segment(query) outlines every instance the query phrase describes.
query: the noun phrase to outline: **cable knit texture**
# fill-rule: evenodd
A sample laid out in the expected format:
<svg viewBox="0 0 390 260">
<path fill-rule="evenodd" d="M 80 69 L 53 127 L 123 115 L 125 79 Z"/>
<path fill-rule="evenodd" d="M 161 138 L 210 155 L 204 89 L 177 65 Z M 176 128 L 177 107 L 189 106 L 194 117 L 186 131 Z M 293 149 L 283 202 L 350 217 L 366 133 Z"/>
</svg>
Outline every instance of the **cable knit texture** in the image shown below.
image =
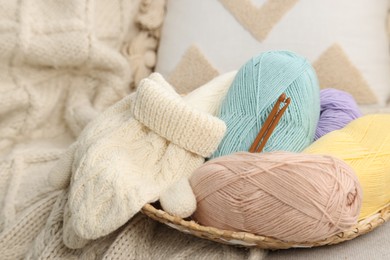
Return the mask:
<svg viewBox="0 0 390 260">
<path fill-rule="evenodd" d="M 66 135 L 70 128 L 72 135 L 77 136 L 87 123 L 101 111 L 130 92 L 131 70 L 125 57 L 120 54 L 120 49 L 129 31 L 136 30 L 128 13 L 137 12 L 139 0 L 126 1 L 122 0 L 108 2 L 100 0 L 78 0 L 49 2 L 28 0 L 19 2 L 3 0 L 0 3 L 0 22 L 1 26 L 0 45 L 0 88 L 2 105 L 0 109 L 0 152 L 3 154 L 11 149 L 15 144 L 33 139 L 51 138 Z"/>
<path fill-rule="evenodd" d="M 224 134 L 225 128 L 221 126 L 221 121 L 206 114 L 193 109 L 183 102 L 177 93 L 169 92 L 145 78 L 145 82 L 141 86 L 137 92 L 137 98 L 135 102 L 133 111 L 135 119 L 166 139 L 175 144 L 185 149 L 204 157 L 210 156 L 220 141 L 220 136 Z"/>
<path fill-rule="evenodd" d="M 44 214 L 44 220 L 33 236 L 35 239 L 33 245 L 25 243 L 25 250 L 28 249 L 27 259 L 100 259 L 104 256 L 104 259 L 193 259 L 194 255 L 199 259 L 218 259 L 222 257 L 230 259 L 250 259 L 254 256 L 259 260 L 264 254 L 263 250 L 253 250 L 249 251 L 221 245 L 178 232 L 155 222 L 142 215 L 138 215 L 131 219 L 124 229 L 120 228 L 109 235 L 97 240 L 89 241 L 81 238 L 74 233 L 68 208 L 68 196 L 67 187 L 69 183 L 69 173 L 74 166 L 79 163 L 77 154 L 85 153 L 91 145 L 114 129 L 118 122 L 130 120 L 131 110 L 135 96 L 131 95 L 116 104 L 90 123 L 81 134 L 78 141 L 69 148 L 50 172 L 49 183 L 58 189 L 66 189 L 58 197 L 56 193 L 56 201 L 51 200 L 50 206 L 43 209 L 35 206 L 36 213 Z M 150 78 L 169 89 L 169 84 L 165 82 L 159 74 L 153 74 Z M 13 239 L 2 247 L 9 247 L 8 252 L 15 252 L 16 248 L 12 245 Z M 189 100 L 197 100 L 203 97 L 191 94 Z M 24 222 L 20 221 L 16 224 L 22 229 L 26 228 Z M 202 96 L 207 97 L 213 93 L 203 92 Z M 70 249 L 68 243 L 73 248 L 80 249 Z M 14 234 L 9 232 L 8 237 Z M 193 101 L 189 103 L 196 105 Z M 177 183 L 182 183 L 183 179 Z"/>
<path fill-rule="evenodd" d="M 148 259 L 217 259 L 221 257 L 229 259 L 246 259 L 252 255 L 246 250 L 225 246 L 183 234 L 151 220 L 142 215 L 137 215 L 121 228 L 102 238 L 91 241 L 78 236 L 73 227 L 73 220 L 68 199 L 71 174 L 79 168 L 82 156 L 95 144 L 112 133 L 119 124 L 131 119 L 132 104 L 136 95 L 126 95 L 135 90 L 139 81 L 151 73 L 156 63 L 156 51 L 165 10 L 165 0 L 124 0 L 104 1 L 100 0 L 36 1 L 28 0 L 16 1 L 0 0 L 0 222 L 0 245 L 1 259 L 100 259 Z M 179 192 L 190 195 L 185 178 L 181 178 L 170 188 L 164 191 L 169 202 Z M 196 108 L 194 100 L 189 105 Z M 193 158 L 200 156 L 189 152 Z M 205 90 L 202 95 L 208 96 Z"/>
<path fill-rule="evenodd" d="M 225 131 L 225 125 L 221 120 L 187 106 L 174 90 L 149 79 L 144 79 L 140 85 L 130 112 L 135 117 L 124 121 L 117 125 L 111 124 L 114 130 L 92 144 L 80 160 L 74 159 L 78 162 L 73 174 L 69 198 L 69 204 L 72 217 L 70 221 L 74 228 L 77 235 L 87 239 L 95 239 L 108 234 L 120 227 L 140 210 L 144 204 L 157 200 L 162 192 L 183 177 L 187 177 L 204 162 L 203 156 L 208 156 L 216 149 Z"/>
<path fill-rule="evenodd" d="M 199 259 L 263 259 L 264 250 L 231 247 L 186 235 L 154 221 L 138 213 L 121 227 L 108 235 L 92 241 L 79 237 L 73 227 L 73 219 L 68 199 L 71 174 L 79 170 L 84 154 L 111 135 L 117 126 L 132 119 L 131 113 L 135 95 L 125 96 L 134 90 L 140 81 L 152 71 L 156 61 L 155 55 L 165 10 L 165 0 L 115 0 L 111 1 L 95 0 L 45 1 L 23 0 L 19 1 L 0 0 L 0 227 L 0 259 Z M 223 75 L 183 98 L 187 105 L 213 115 L 217 115 L 222 100 L 234 76 Z M 161 193 L 160 201 L 169 201 L 166 206 L 178 205 L 171 197 L 190 199 L 191 195 L 187 188 L 185 176 Z M 157 73 L 149 78 L 169 89 Z M 165 146 L 159 142 L 148 142 L 147 148 Z M 97 189 L 93 191 L 103 198 L 108 193 Z M 125 205 L 126 201 L 117 201 L 119 205 Z M 118 103 L 106 110 L 110 106 L 121 99 Z M 142 132 L 148 127 L 142 126 Z"/>
<path fill-rule="evenodd" d="M 70 216 L 63 213 L 67 211 L 67 196 L 62 208 L 57 209 L 57 213 L 51 213 L 53 204 L 56 200 L 60 190 L 68 186 L 73 166 L 77 153 L 81 153 L 102 136 L 112 130 L 113 125 L 116 125 L 115 120 L 124 120 L 128 118 L 129 100 L 135 96 L 130 95 L 107 110 L 87 126 L 80 136 L 77 142 L 71 145 L 65 152 L 47 153 L 43 156 L 39 157 L 35 156 L 31 158 L 27 156 L 26 151 L 23 153 L 24 163 L 24 167 L 17 167 L 12 173 L 12 183 L 4 182 L 0 182 L 4 186 L 8 185 L 8 191 L 3 203 L 1 220 L 0 223 L 4 223 L 5 228 L 0 238 L 0 252 L 6 252 L 6 259 L 14 259 L 19 255 L 23 255 L 30 247 L 33 241 L 41 241 L 34 244 L 41 245 L 42 249 L 46 248 L 43 238 L 37 237 L 39 232 L 47 232 L 48 240 L 52 239 L 53 231 L 45 224 L 49 214 L 55 214 L 56 218 L 56 228 L 61 230 L 60 237 L 56 237 L 56 241 L 60 243 L 61 247 L 66 248 L 64 242 L 72 247 L 81 247 L 86 245 L 89 241 L 72 234 L 73 228 L 66 225 Z M 21 165 L 13 161 L 21 161 L 16 156 L 12 161 L 7 160 L 0 164 L 2 167 L 10 167 L 14 165 Z M 32 250 L 42 251 L 34 246 Z M 24 202 L 21 208 L 19 201 Z M 63 231 L 63 225 L 67 228 Z M 3 174 L 8 172 L 0 172 Z M 113 117 L 114 114 L 118 116 Z"/>
<path fill-rule="evenodd" d="M 46 167 L 42 166 L 38 168 L 50 177 L 43 182 L 57 191 L 53 193 L 51 199 L 47 201 L 42 199 L 31 205 L 31 217 L 26 217 L 17 218 L 14 225 L 3 232 L 0 238 L 0 252 L 7 252 L 5 259 L 23 258 L 28 251 L 27 259 L 101 259 L 103 254 L 105 259 L 141 259 L 146 256 L 150 259 L 191 259 L 195 255 L 201 259 L 217 259 L 223 256 L 230 259 L 246 259 L 264 254 L 263 250 L 251 250 L 250 253 L 246 250 L 221 245 L 177 232 L 142 216 L 141 220 L 137 217 L 131 219 L 122 233 L 120 228 L 109 235 L 93 241 L 88 241 L 75 234 L 72 223 L 72 216 L 69 211 L 68 192 L 69 179 L 71 175 L 80 165 L 80 157 L 88 151 L 90 147 L 104 137 L 109 136 L 119 123 L 131 120 L 131 112 L 136 95 L 132 94 L 108 109 L 89 124 L 80 135 L 78 141 L 68 148 L 66 152 L 55 157 L 55 166 L 51 168 L 52 164 L 46 163 Z M 222 98 L 212 91 L 201 91 L 198 96 L 192 93 L 184 99 L 194 107 L 201 104 L 194 101 L 208 98 L 213 104 Z M 168 83 L 162 80 L 161 74 L 152 74 L 148 82 L 172 92 Z M 185 187 L 182 178 L 172 187 L 165 192 L 169 194 L 172 189 Z M 220 90 L 229 85 L 215 86 L 211 89 Z M 10 166 L 9 162 L 0 165 L 6 167 Z M 205 106 L 216 108 L 218 104 Z M 215 101 L 211 99 L 212 95 L 216 97 Z M 187 194 L 187 189 L 181 194 Z M 30 231 L 32 226 L 34 231 Z"/>
<path fill-rule="evenodd" d="M 126 121 L 131 118 L 130 111 L 132 102 L 135 96 L 133 93 L 108 109 L 88 125 L 80 135 L 76 143 L 75 143 L 69 148 L 67 152 L 70 155 L 61 157 L 58 167 L 52 170 L 49 176 L 49 183 L 54 186 L 60 189 L 68 187 L 72 172 L 75 172 L 80 164 L 83 156 L 93 144 L 106 135 L 110 134 L 120 123 Z M 67 202 L 64 217 L 64 229 L 63 233 L 64 237 L 64 243 L 71 248 L 79 248 L 87 244 L 88 240 L 82 238 L 74 232 L 73 226 L 71 222 L 71 213 Z"/>
<path fill-rule="evenodd" d="M 65 188 L 69 183 L 71 172 L 75 172 L 81 163 L 81 159 L 93 143 L 105 136 L 110 134 L 118 125 L 131 119 L 131 110 L 134 106 L 135 94 L 124 99 L 105 111 L 102 115 L 89 124 L 81 134 L 77 142 L 70 147 L 65 155 L 61 157 L 59 164 L 60 166 L 53 169 L 49 177 L 50 184 L 58 188 Z M 188 182 L 187 175 L 161 194 L 160 201 L 163 207 L 170 213 L 178 215 L 188 216 L 196 209 L 196 199 Z M 185 99 L 186 103 L 191 104 L 193 108 L 202 107 L 204 112 L 213 111 L 211 108 L 218 107 L 218 103 L 222 100 L 222 94 L 227 92 L 228 84 L 223 80 L 216 80 L 203 86 L 196 93 L 190 93 Z M 64 214 L 64 241 L 67 246 L 71 248 L 79 248 L 83 246 L 87 243 L 87 239 L 82 240 L 78 234 L 74 231 L 70 211 L 69 214 Z M 157 73 L 153 73 L 149 78 L 150 83 L 159 90 L 169 90 L 178 103 L 182 103 L 179 97 L 173 91 L 171 86 Z M 184 110 L 193 111 L 193 114 L 205 119 L 210 117 L 184 106 Z M 203 138 L 210 139 L 208 136 L 214 134 L 214 129 L 204 135 Z M 143 92 L 141 87 L 138 92 Z M 226 76 L 222 76 L 218 78 L 226 78 Z M 174 104 L 167 104 L 168 107 Z M 194 150 L 198 149 L 195 145 Z M 160 94 L 164 95 L 165 91 Z M 197 101 L 203 100 L 201 103 Z M 204 100 L 208 100 L 209 104 Z M 214 119 L 211 121 L 219 121 Z M 113 167 L 116 167 L 114 163 Z"/>
</svg>

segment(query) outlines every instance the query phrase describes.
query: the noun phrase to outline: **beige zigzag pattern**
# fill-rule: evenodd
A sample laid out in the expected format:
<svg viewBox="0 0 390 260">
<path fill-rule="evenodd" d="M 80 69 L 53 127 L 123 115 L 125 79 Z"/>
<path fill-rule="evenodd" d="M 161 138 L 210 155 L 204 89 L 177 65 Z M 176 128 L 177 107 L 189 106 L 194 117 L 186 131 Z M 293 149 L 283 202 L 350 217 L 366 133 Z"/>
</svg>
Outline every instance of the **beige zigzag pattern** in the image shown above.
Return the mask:
<svg viewBox="0 0 390 260">
<path fill-rule="evenodd" d="M 366 81 L 358 70 L 351 62 L 343 50 L 337 43 L 330 47 L 315 61 L 313 65 L 316 70 L 320 84 L 322 88 L 336 88 L 347 92 L 351 94 L 359 104 L 372 104 L 377 103 L 377 99 L 369 87 Z M 219 74 L 218 70 L 214 67 L 203 53 L 193 44 L 185 53 L 180 61 L 172 73 L 169 77 L 169 81 L 176 88 L 179 93 L 187 93 L 207 82 Z"/>
<path fill-rule="evenodd" d="M 178 93 L 182 94 L 186 94 L 209 81 L 215 77 L 219 75 L 219 73 L 199 49 L 196 45 L 191 45 L 187 50 L 178 64 L 174 70 L 169 76 L 168 80 L 175 88 Z"/>
<path fill-rule="evenodd" d="M 290 10 L 299 0 L 269 0 L 260 7 L 256 7 L 251 0 L 219 0 L 225 7 L 236 19 L 243 27 L 247 30 L 259 41 L 264 40 L 268 34 L 272 29 L 277 22 L 282 18 L 284 14 Z"/>
<path fill-rule="evenodd" d="M 317 73 L 320 84 L 322 88 L 336 88 L 347 92 L 351 94 L 359 104 L 372 104 L 377 103 L 377 99 L 371 90 L 367 82 L 359 71 L 351 62 L 343 50 L 338 44 L 335 44 L 330 47 L 315 61 L 313 65 Z"/>
</svg>

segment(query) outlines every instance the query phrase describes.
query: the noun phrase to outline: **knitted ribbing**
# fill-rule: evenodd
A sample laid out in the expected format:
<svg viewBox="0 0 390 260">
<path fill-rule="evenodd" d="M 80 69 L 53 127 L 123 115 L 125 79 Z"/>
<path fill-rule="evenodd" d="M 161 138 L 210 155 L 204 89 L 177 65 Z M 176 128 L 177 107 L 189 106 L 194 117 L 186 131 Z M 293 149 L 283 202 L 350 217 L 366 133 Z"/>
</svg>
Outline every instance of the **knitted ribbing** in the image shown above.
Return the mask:
<svg viewBox="0 0 390 260">
<path fill-rule="evenodd" d="M 153 260 L 164 259 L 172 259 L 176 260 L 187 259 L 229 259 L 236 260 L 252 259 L 261 260 L 264 255 L 264 251 L 260 250 L 250 250 L 223 245 L 182 233 L 172 229 L 149 218 L 142 214 L 138 214 L 131 219 L 125 226 L 107 237 L 91 242 L 82 249 L 74 250 L 67 248 L 62 241 L 63 232 L 62 221 L 62 216 L 67 198 L 67 191 L 62 191 L 57 197 L 45 227 L 36 239 L 26 256 L 27 259 L 106 259 L 120 260 L 122 259 L 149 259 Z M 258 258 L 251 258 L 256 255 Z M 10 249 L 15 250 L 12 246 Z"/>
<path fill-rule="evenodd" d="M 298 152 L 302 150 L 312 142 L 319 117 L 320 107 L 320 101 L 318 81 L 314 70 L 308 61 L 302 57 L 294 53 L 286 51 L 269 51 L 254 57 L 243 66 L 237 74 L 222 105 L 219 117 L 226 122 L 227 132 L 213 157 L 217 157 L 239 151 L 248 151 L 268 116 L 279 96 L 284 92 L 292 101 L 264 148 L 264 152 L 278 150 Z"/>
<path fill-rule="evenodd" d="M 115 237 L 115 233 L 111 236 L 106 237 L 89 244 L 80 250 L 69 249 L 63 242 L 63 220 L 64 210 L 66 206 L 68 193 L 65 189 L 59 192 L 46 223 L 44 227 L 36 238 L 33 245 L 28 252 L 25 259 L 96 259 L 100 259 Z"/>
<path fill-rule="evenodd" d="M 184 96 L 183 99 L 187 105 L 198 110 L 214 116 L 218 115 L 220 111 L 220 107 L 237 73 L 237 71 L 231 71 L 233 72 L 226 73 L 214 78 L 210 81 L 192 91 Z M 163 78 L 161 74 L 157 73 L 152 73 L 148 78 L 158 83 L 162 86 L 166 88 L 172 88 L 172 86 Z"/>
<path fill-rule="evenodd" d="M 145 79 L 138 91 L 133 111 L 134 117 L 143 124 L 159 135 L 165 138 L 171 142 L 185 149 L 204 157 L 209 156 L 214 151 L 220 142 L 220 137 L 225 133 L 225 124 L 218 119 L 211 117 L 207 114 L 194 109 L 188 106 L 181 98 L 178 94 L 172 92 L 170 93 L 149 79 Z"/>
<path fill-rule="evenodd" d="M 6 159 L 0 162 L 0 231 L 15 222 L 23 211 L 39 200 L 46 197 L 50 193 L 56 189 L 47 185 L 48 171 L 44 168 L 49 168 L 53 166 L 62 152 L 61 149 L 45 149 L 29 151 L 21 149 L 14 149 L 14 153 L 10 154 Z"/>
<path fill-rule="evenodd" d="M 178 232 L 154 221 L 141 214 L 135 216 L 126 226 L 124 230 L 118 230 L 119 234 L 117 232 L 103 239 L 94 241 L 83 248 L 79 250 L 73 250 L 66 247 L 62 241 L 62 218 L 63 208 L 66 204 L 66 192 L 59 192 L 51 199 L 49 204 L 51 211 L 38 207 L 33 211 L 44 212 L 45 216 L 41 222 L 44 227 L 36 238 L 32 246 L 31 242 L 27 244 L 19 238 L 18 234 L 24 235 L 29 233 L 23 232 L 29 223 L 34 224 L 37 220 L 22 221 L 18 225 L 22 229 L 13 229 L 13 233 L 7 233 L 6 239 L 1 240 L 6 242 L 5 248 L 1 247 L 1 252 L 6 252 L 6 254 L 2 255 L 2 259 L 15 259 L 19 258 L 34 259 L 137 259 L 192 259 L 196 256 L 196 259 L 251 259 L 252 251 L 249 255 L 246 249 L 239 249 L 232 247 L 218 244 Z M 36 232 L 32 232 L 31 237 L 36 236 Z M 23 250 L 19 247 L 16 245 L 23 245 Z M 29 248 L 27 255 L 24 252 Z M 47 217 L 50 213 L 49 219 L 46 221 Z M 263 258 L 255 258 L 260 260 Z"/>
<path fill-rule="evenodd" d="M 105 260 L 111 259 L 115 260 L 124 259 L 148 259 L 152 260 L 165 259 L 179 260 L 202 259 L 206 260 L 211 259 L 246 259 L 251 255 L 247 249 L 237 248 L 212 242 L 207 240 L 197 238 L 193 236 L 179 232 L 152 220 L 140 214 L 135 216 L 122 232 L 118 235 L 116 239 L 106 252 L 103 258 Z M 256 259 L 261 260 L 262 256 Z"/>
<path fill-rule="evenodd" d="M 18 218 L 15 222 L 0 233 L 0 250 L 2 259 L 17 259 L 23 257 L 31 246 L 35 238 L 44 227 L 47 219 L 59 193 L 55 192 L 48 195 L 47 197 L 40 200 L 36 203 L 32 205 L 21 215 Z"/>
</svg>

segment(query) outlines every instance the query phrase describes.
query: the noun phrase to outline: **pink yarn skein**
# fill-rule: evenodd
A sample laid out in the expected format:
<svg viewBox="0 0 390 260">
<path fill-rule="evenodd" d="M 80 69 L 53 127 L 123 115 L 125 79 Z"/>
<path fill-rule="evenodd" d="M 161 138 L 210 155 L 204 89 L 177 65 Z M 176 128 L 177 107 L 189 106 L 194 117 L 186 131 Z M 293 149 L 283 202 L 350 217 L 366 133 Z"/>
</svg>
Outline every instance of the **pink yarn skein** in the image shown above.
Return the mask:
<svg viewBox="0 0 390 260">
<path fill-rule="evenodd" d="M 350 228 L 357 223 L 362 201 L 362 190 L 356 176 L 353 171 L 344 161 L 328 156 L 285 152 L 257 153 L 240 152 L 209 161 L 196 170 L 190 180 L 192 187 L 197 199 L 197 210 L 194 215 L 195 219 L 203 225 L 210 226 L 226 230 L 243 231 L 276 238 L 290 242 L 299 242 L 320 240 Z"/>
</svg>

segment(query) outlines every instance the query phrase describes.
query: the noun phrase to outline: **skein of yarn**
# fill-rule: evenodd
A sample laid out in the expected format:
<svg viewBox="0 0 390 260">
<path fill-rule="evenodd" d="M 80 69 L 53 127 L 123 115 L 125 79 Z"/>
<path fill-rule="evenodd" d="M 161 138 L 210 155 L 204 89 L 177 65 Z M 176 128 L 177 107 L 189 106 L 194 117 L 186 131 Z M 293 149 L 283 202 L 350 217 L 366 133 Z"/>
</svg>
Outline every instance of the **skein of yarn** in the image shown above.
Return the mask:
<svg viewBox="0 0 390 260">
<path fill-rule="evenodd" d="M 358 177 L 364 193 L 361 212 L 359 219 L 367 218 L 390 203 L 390 114 L 377 114 L 375 115 L 367 115 L 353 121 L 342 129 L 331 132 L 319 139 L 302 152 L 312 154 L 324 154 L 336 157 L 346 162 L 356 173 Z"/>
<path fill-rule="evenodd" d="M 243 66 L 237 74 L 222 104 L 219 116 L 227 124 L 227 132 L 214 155 L 213 158 L 233 153 L 239 151 L 247 151 L 261 128 L 270 112 L 275 101 L 283 92 L 293 101 L 287 110 L 264 149 L 265 152 L 279 150 L 299 152 L 312 143 L 319 117 L 320 109 L 319 86 L 315 72 L 309 62 L 297 54 L 287 51 L 269 51 L 254 57 Z"/>
<path fill-rule="evenodd" d="M 361 205 L 362 195 L 361 188 L 357 178 L 352 169 L 343 161 L 329 156 L 313 155 L 286 152 L 256 153 L 240 152 L 214 159 L 204 164 L 193 173 L 190 182 L 197 199 L 197 210 L 193 217 L 202 224 L 226 230 L 243 231 L 276 238 L 290 242 L 318 241 L 356 225 Z"/>
<path fill-rule="evenodd" d="M 320 94 L 321 108 L 320 117 L 315 135 L 315 140 L 332 131 L 341 129 L 353 120 L 358 118 L 362 116 L 362 115 L 356 102 L 352 96 L 348 93 L 340 90 L 330 88 L 321 90 Z"/>
</svg>

